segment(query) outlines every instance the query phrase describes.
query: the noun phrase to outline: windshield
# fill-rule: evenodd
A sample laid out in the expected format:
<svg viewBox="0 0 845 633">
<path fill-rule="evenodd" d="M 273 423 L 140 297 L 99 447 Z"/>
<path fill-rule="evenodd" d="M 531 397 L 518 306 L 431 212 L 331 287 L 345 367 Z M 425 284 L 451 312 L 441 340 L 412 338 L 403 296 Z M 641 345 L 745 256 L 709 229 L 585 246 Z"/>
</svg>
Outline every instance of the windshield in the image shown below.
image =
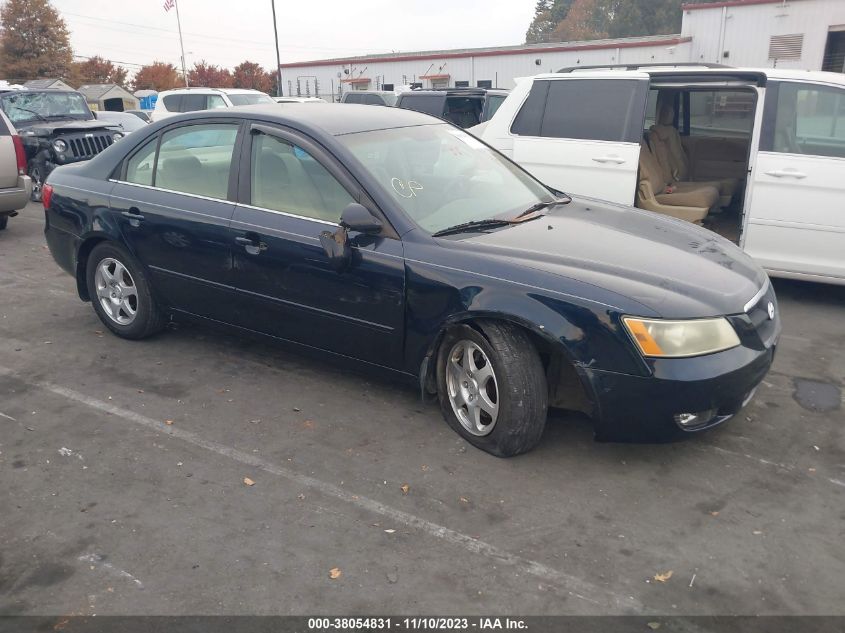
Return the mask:
<svg viewBox="0 0 845 633">
<path fill-rule="evenodd" d="M 25 92 L 21 91 L 3 96 L 0 100 L 3 110 L 14 124 L 54 118 L 92 119 L 91 113 L 83 96 L 75 92 Z"/>
<path fill-rule="evenodd" d="M 262 94 L 229 94 L 228 96 L 234 106 L 254 105 L 268 103 L 275 103 L 272 98 L 265 94 L 261 93 Z"/>
<path fill-rule="evenodd" d="M 448 125 L 442 124 L 380 130 L 343 135 L 337 139 L 345 145 L 413 220 L 431 234 L 459 224 L 494 218 L 512 218 L 538 203 L 554 201 L 554 196 L 543 185 L 469 134 Z"/>
</svg>

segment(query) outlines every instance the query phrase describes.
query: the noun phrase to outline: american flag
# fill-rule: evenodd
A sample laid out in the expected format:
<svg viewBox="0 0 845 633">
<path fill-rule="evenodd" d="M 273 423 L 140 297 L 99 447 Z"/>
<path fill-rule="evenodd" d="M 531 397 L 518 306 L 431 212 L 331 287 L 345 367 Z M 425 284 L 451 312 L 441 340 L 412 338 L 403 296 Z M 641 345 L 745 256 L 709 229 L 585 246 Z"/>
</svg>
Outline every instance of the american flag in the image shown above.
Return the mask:
<svg viewBox="0 0 845 633">
<path fill-rule="evenodd" d="M 163 5 L 164 10 L 167 12 L 175 6 L 176 0 L 165 0 L 164 4 Z"/>
</svg>

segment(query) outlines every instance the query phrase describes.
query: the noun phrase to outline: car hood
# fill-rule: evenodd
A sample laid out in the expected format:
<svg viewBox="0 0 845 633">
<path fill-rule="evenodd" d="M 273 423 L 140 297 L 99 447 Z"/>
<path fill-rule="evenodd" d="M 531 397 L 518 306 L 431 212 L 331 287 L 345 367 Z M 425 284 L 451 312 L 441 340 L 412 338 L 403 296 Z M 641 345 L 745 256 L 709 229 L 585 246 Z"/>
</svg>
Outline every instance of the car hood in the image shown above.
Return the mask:
<svg viewBox="0 0 845 633">
<path fill-rule="evenodd" d="M 97 120 L 59 120 L 57 121 L 40 121 L 27 126 L 23 128 L 39 136 L 47 136 L 63 132 L 69 132 L 90 131 L 100 129 L 118 129 L 118 126 Z"/>
<path fill-rule="evenodd" d="M 761 267 L 732 243 L 710 231 L 690 223 L 634 208 L 576 196 L 569 204 L 559 205 L 540 218 L 462 240 L 469 249 L 482 251 L 486 256 L 508 258 L 525 267 L 599 287 L 648 307 L 664 318 L 690 318 L 741 313 L 747 303 L 766 282 L 767 277 Z"/>
</svg>

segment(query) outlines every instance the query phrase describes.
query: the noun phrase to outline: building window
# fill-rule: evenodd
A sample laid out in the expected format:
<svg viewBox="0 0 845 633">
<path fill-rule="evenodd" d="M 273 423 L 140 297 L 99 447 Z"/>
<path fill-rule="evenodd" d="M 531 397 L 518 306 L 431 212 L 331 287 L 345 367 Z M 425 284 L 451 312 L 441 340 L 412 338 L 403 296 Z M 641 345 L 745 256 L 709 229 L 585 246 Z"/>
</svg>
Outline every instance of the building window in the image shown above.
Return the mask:
<svg viewBox="0 0 845 633">
<path fill-rule="evenodd" d="M 479 80 L 477 83 L 477 87 L 480 88 L 491 89 L 493 86 L 492 80 Z"/>
<path fill-rule="evenodd" d="M 468 88 L 469 86 L 469 81 L 456 81 L 455 83 L 455 87 L 458 88 Z"/>
<path fill-rule="evenodd" d="M 386 83 L 382 85 L 382 90 L 387 91 L 394 91 L 394 84 L 392 83 L 388 84 Z"/>
<path fill-rule="evenodd" d="M 412 90 L 413 89 L 422 89 L 423 86 L 421 82 L 414 82 L 410 84 Z"/>
</svg>

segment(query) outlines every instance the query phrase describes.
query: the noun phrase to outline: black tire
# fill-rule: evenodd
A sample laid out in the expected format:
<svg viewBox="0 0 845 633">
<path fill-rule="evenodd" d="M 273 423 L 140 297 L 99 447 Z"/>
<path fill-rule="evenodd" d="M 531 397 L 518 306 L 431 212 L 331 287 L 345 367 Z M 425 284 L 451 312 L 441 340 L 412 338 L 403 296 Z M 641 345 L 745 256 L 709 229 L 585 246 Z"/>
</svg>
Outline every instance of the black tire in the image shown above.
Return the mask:
<svg viewBox="0 0 845 633">
<path fill-rule="evenodd" d="M 162 330 L 165 325 L 165 318 L 155 302 L 148 279 L 141 267 L 125 248 L 113 242 L 104 242 L 97 245 L 88 256 L 86 271 L 86 280 L 89 296 L 95 311 L 105 326 L 115 334 L 123 338 L 135 340 L 145 338 Z M 107 259 L 117 260 L 128 272 L 134 285 L 136 300 L 136 312 L 133 320 L 124 326 L 118 323 L 107 313 L 98 297 L 95 276 L 98 266 Z"/>
<path fill-rule="evenodd" d="M 9 216 L 0 216 L 0 231 L 4 230 L 7 228 Z"/>
<path fill-rule="evenodd" d="M 516 326 L 503 322 L 486 321 L 478 324 L 482 332 L 465 325 L 455 327 L 446 333 L 439 349 L 437 361 L 437 375 L 438 397 L 442 414 L 451 427 L 474 446 L 499 457 L 508 457 L 527 452 L 536 446 L 540 440 L 546 423 L 548 403 L 548 388 L 544 370 L 538 351 L 526 333 Z M 490 361 L 497 385 L 498 416 L 491 431 L 485 435 L 475 435 L 466 429 L 457 416 L 450 400 L 447 384 L 447 365 L 451 351 L 462 341 L 469 341 L 476 344 Z"/>
<path fill-rule="evenodd" d="M 36 161 L 30 161 L 28 168 L 28 175 L 30 176 L 32 183 L 32 187 L 30 199 L 34 202 L 40 202 L 42 198 L 41 192 L 45 178 L 44 173 L 44 166 Z"/>
</svg>

